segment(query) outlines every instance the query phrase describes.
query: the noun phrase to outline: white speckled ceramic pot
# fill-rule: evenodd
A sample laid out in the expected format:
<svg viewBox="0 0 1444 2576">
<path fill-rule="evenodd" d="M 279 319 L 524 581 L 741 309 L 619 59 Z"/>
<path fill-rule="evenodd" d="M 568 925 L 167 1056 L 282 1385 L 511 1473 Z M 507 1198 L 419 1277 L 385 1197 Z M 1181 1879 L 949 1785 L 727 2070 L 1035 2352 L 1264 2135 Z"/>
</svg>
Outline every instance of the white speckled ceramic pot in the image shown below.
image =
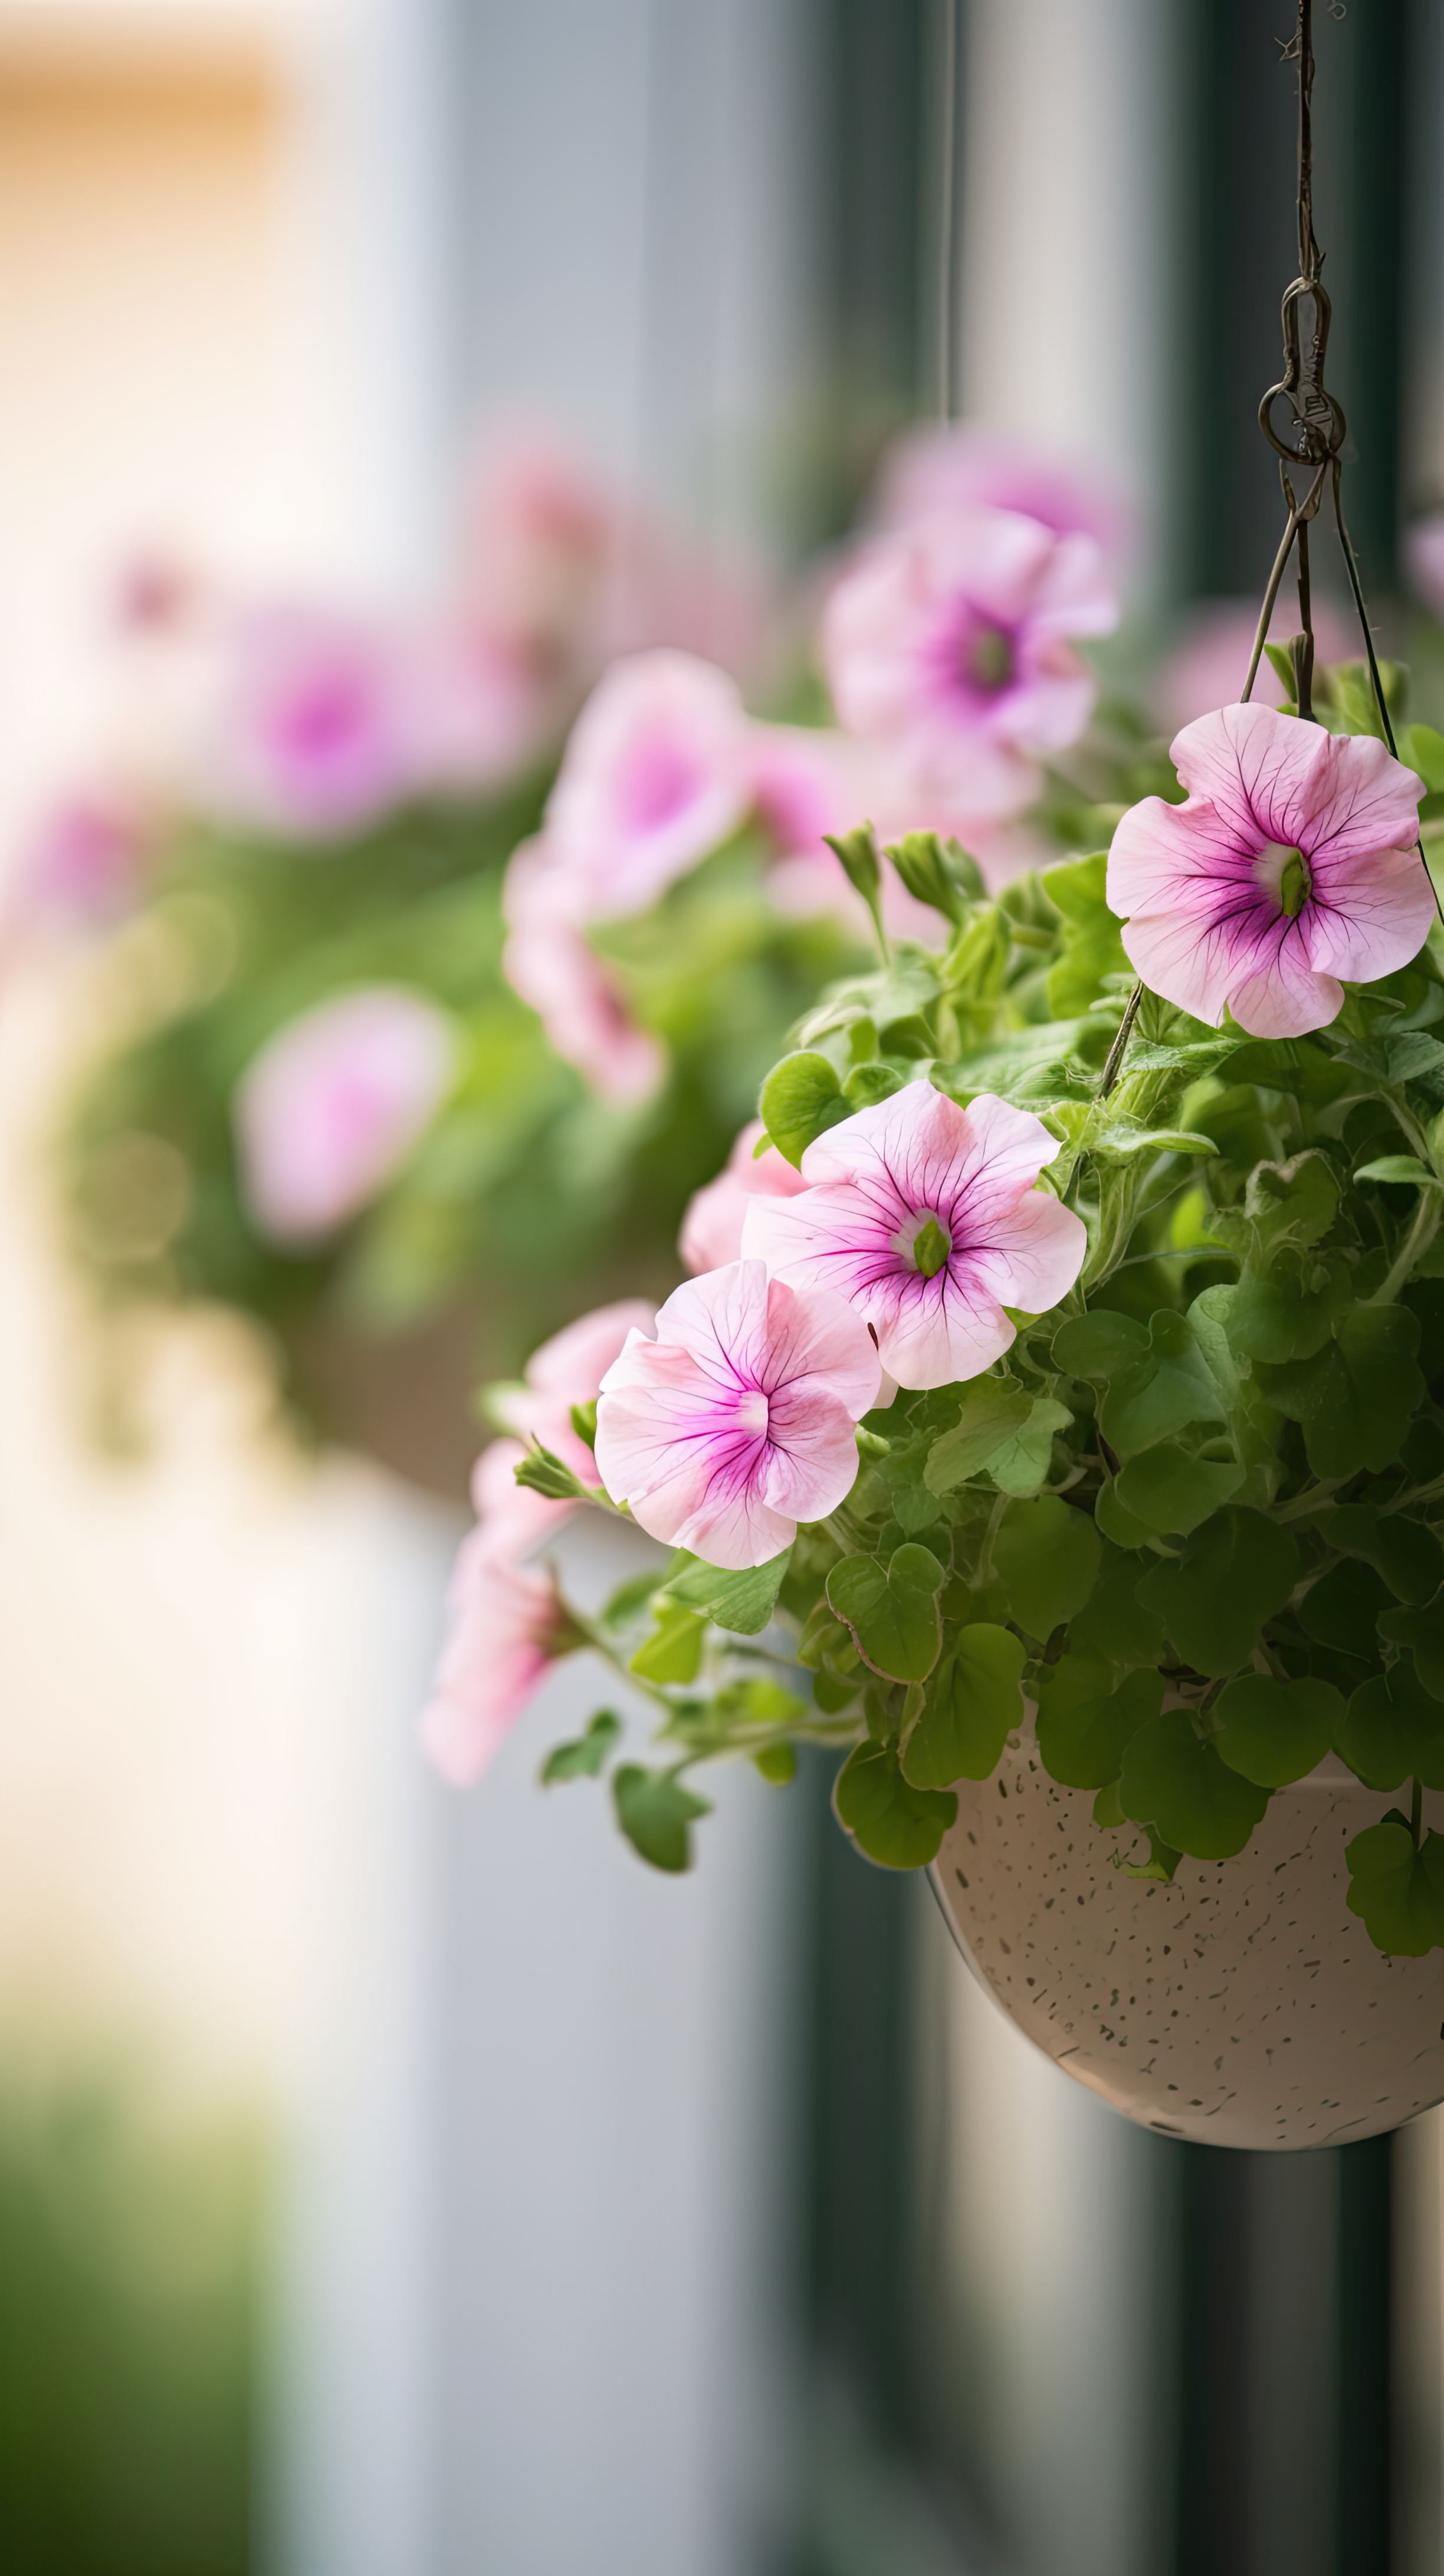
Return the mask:
<svg viewBox="0 0 1444 2576">
<path fill-rule="evenodd" d="M 1141 2125 L 1204 2144 L 1287 2149 L 1345 2143 L 1394 2127 L 1444 2097 L 1444 1966 L 1437 1951 L 1419 1960 L 1382 1957 L 1347 1904 L 1346 1842 L 1387 1806 L 1331 1757 L 1307 1779 L 1276 1793 L 1246 1852 L 1222 1864 L 1184 1858 L 1171 1885 L 1127 1878 L 1112 1863 L 1118 1839 L 1092 1824 L 1091 1794 L 1055 1785 L 1043 1768 L 1029 1730 L 1011 1739 L 998 1772 L 986 1782 L 958 1784 L 958 1816 L 932 1868 L 934 1885 L 969 1967 L 1015 2024 L 1066 2071 Z M 1425 1799 L 1429 1822 L 1444 1827 L 1444 1794 Z"/>
</svg>

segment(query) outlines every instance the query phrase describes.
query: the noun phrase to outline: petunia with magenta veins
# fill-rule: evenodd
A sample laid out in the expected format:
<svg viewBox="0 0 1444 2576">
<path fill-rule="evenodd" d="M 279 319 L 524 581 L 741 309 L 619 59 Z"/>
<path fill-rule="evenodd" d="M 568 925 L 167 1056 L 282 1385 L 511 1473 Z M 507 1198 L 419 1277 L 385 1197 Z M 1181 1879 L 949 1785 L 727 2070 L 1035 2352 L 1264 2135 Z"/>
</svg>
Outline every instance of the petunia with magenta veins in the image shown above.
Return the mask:
<svg viewBox="0 0 1444 2576">
<path fill-rule="evenodd" d="M 877 1352 L 862 1320 L 835 1296 L 798 1294 L 754 1260 L 739 1260 L 682 1285 L 660 1308 L 654 1340 L 635 1332 L 601 1383 L 595 1447 L 598 1468 L 612 1500 L 627 1503 L 642 1529 L 724 1568 L 739 1569 L 765 1563 L 789 1545 L 800 1522 L 821 1520 L 844 1500 L 858 1473 L 854 1424 L 877 1400 L 881 1376 Z"/>
<path fill-rule="evenodd" d="M 772 1275 L 807 1296 L 827 1290 L 846 1298 L 873 1331 L 885 1369 L 904 1389 L 932 1389 L 981 1374 L 1013 1343 L 1016 1329 L 1005 1308 L 1040 1314 L 1057 1304 L 1079 1275 L 1087 1244 L 1082 1219 L 1034 1183 L 1059 1146 L 1038 1118 L 987 1094 L 962 1107 L 920 1080 L 833 1127 L 806 1149 L 800 1170 L 808 1186 L 797 1199 L 754 1201 L 744 1225 L 744 1252 L 765 1261 Z"/>
<path fill-rule="evenodd" d="M 1343 737 L 1265 706 L 1234 703 L 1187 725 L 1170 747 L 1179 778 L 1189 794 L 1182 806 L 1151 796 L 1129 810 L 1118 824 L 1107 866 L 1107 904 L 1125 922 L 1124 947 L 1147 987 L 1209 1025 L 1221 1025 L 1226 1011 L 1252 1036 L 1288 1039 L 1329 1024 L 1343 1007 L 1343 981 L 1370 981 L 1406 965 L 1421 948 L 1434 914 L 1434 897 L 1416 843 L 1421 780 L 1372 737 Z"/>
</svg>

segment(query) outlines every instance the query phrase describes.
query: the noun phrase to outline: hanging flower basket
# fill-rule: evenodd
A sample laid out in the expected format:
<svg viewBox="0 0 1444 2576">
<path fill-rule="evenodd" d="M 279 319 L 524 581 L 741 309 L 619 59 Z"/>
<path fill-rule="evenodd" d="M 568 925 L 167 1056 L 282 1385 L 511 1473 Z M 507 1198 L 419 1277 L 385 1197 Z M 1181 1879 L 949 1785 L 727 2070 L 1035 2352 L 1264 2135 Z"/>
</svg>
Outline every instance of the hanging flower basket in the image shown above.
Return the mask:
<svg viewBox="0 0 1444 2576">
<path fill-rule="evenodd" d="M 1308 6 L 1300 17 L 1300 275 L 1285 295 L 1286 373 L 1260 414 L 1279 456 L 1286 522 L 1240 694 L 1159 746 L 1091 735 L 1067 776 L 1047 763 L 1088 726 L 1093 684 L 1070 639 L 1098 632 L 1110 612 L 1093 540 L 1012 508 L 968 509 L 866 549 L 833 591 L 823 644 L 843 723 L 886 744 L 925 811 L 1072 810 L 1084 854 L 992 887 L 955 835 L 854 829 L 831 844 L 876 925 L 878 971 L 829 989 L 761 1088 L 760 1120 L 689 1214 L 682 1251 L 697 1274 L 651 1315 L 611 1308 L 544 1348 L 498 1410 L 510 1440 L 485 1462 L 427 1736 L 452 1777 L 472 1778 L 555 1657 L 590 1648 L 653 1703 L 662 1759 L 626 1758 L 614 1709 L 547 1759 L 547 1781 L 608 1774 L 618 1825 L 647 1861 L 687 1867 L 704 1762 L 739 1755 L 784 1782 L 803 1743 L 837 1748 L 836 1818 L 870 1861 L 931 1872 L 971 1968 L 1032 2040 L 1132 2118 L 1181 2136 L 1256 2148 L 1361 2138 L 1444 2097 L 1444 1534 L 1444 940 L 1421 838 L 1444 812 L 1444 736 L 1402 717 L 1403 673 L 1378 666 L 1339 494 L 1343 418 L 1323 382 L 1329 312 L 1310 215 Z M 626 1515 L 676 1553 L 588 1617 L 564 1598 L 543 1549 L 556 1518 L 584 1503 Z M 1327 510 L 1361 619 L 1362 661 L 1315 669 L 1309 542 Z M 1253 701 L 1285 567 L 1298 563 L 1300 633 L 1270 654 L 1285 706 Z M 900 898 L 937 922 L 933 943 L 895 936 Z"/>
</svg>

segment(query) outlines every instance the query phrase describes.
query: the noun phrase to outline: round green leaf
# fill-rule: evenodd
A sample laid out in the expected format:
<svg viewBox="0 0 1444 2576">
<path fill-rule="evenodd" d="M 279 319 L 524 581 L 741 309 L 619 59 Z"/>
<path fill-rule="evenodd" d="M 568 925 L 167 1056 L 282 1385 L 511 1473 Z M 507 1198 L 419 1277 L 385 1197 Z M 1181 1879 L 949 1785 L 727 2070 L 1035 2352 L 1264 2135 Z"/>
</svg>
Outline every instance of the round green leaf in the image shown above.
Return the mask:
<svg viewBox="0 0 1444 2576">
<path fill-rule="evenodd" d="M 1125 1509 L 1118 1497 L 1116 1481 L 1108 1481 L 1101 1486 L 1095 1500 L 1094 1515 L 1096 1525 L 1104 1537 L 1120 1549 L 1137 1550 L 1150 1545 L 1157 1533 Z"/>
<path fill-rule="evenodd" d="M 1215 1744 L 1224 1762 L 1242 1777 L 1263 1788 L 1278 1788 L 1308 1775 L 1330 1749 L 1344 1713 L 1343 1696 L 1327 1682 L 1310 1679 L 1282 1682 L 1260 1675 L 1245 1675 L 1227 1686 L 1214 1706 Z"/>
<path fill-rule="evenodd" d="M 1423 1688 L 1411 1663 L 1400 1662 L 1360 1685 L 1352 1695 L 1334 1741 L 1340 1756 L 1367 1786 L 1383 1791 L 1397 1789 L 1405 1779 L 1417 1776 L 1429 1786 L 1444 1787 L 1444 1705 Z"/>
<path fill-rule="evenodd" d="M 1418 1852 L 1406 1826 L 1386 1820 L 1359 1833 L 1345 1848 L 1351 1880 L 1347 1904 L 1363 1921 L 1373 1943 L 1387 1955 L 1419 1957 L 1444 1943 L 1444 1836 L 1430 1830 Z"/>
<path fill-rule="evenodd" d="M 1247 1781 L 1225 1765 L 1212 1745 L 1201 1742 L 1185 1710 L 1172 1710 L 1145 1721 L 1124 1752 L 1119 1791 L 1123 1812 L 1136 1822 L 1153 1825 L 1173 1850 L 1212 1860 L 1232 1857 L 1244 1848 L 1269 1804 L 1269 1792 Z"/>
<path fill-rule="evenodd" d="M 1125 1748 L 1141 1725 L 1160 1711 L 1163 1681 L 1157 1671 L 1135 1671 L 1118 1685 L 1108 1665 L 1071 1653 L 1038 1680 L 1037 1740 L 1040 1756 L 1053 1779 L 1067 1786 L 1100 1790 L 1118 1779 Z"/>
<path fill-rule="evenodd" d="M 798 1167 L 807 1146 L 826 1129 L 852 1113 L 835 1069 L 828 1057 L 811 1049 L 787 1056 L 765 1077 L 760 1097 L 760 1113 L 771 1140 L 787 1161 Z"/>
<path fill-rule="evenodd" d="M 964 1627 L 927 1686 L 923 1709 L 902 1747 L 902 1768 L 910 1784 L 921 1789 L 943 1789 L 960 1779 L 986 1779 L 996 1767 L 1009 1733 L 1020 1724 L 1023 1712 L 1020 1686 L 1025 1651 L 1020 1640 L 1005 1628 L 980 1621 Z"/>
<path fill-rule="evenodd" d="M 897 1548 L 886 1566 L 878 1558 L 856 1555 L 844 1559 L 827 1575 L 827 1599 L 833 1611 L 848 1627 L 864 1660 L 883 1677 L 906 1682 L 924 1680 L 936 1663 L 942 1637 L 937 1595 L 944 1579 L 944 1568 L 927 1548 L 912 1542 Z"/>
<path fill-rule="evenodd" d="M 1104 1548 L 1102 1566 L 1087 1604 L 1069 1623 L 1069 1648 L 1080 1655 L 1109 1664 L 1118 1673 L 1137 1667 L 1156 1668 L 1164 1650 L 1163 1620 L 1136 1597 L 1144 1568 L 1137 1556 L 1109 1543 Z"/>
<path fill-rule="evenodd" d="M 1045 1641 L 1059 1622 L 1071 1618 L 1087 1601 L 1102 1561 L 1102 1544 L 1091 1516 L 1055 1495 L 1011 1504 L 993 1540 L 993 1566 L 1008 1599 L 1010 1615 L 1027 1634 Z"/>
<path fill-rule="evenodd" d="M 1057 1366 L 1075 1376 L 1103 1384 L 1140 1357 L 1148 1347 L 1147 1329 L 1131 1317 L 1100 1309 L 1065 1322 L 1053 1337 L 1052 1354 Z"/>
<path fill-rule="evenodd" d="M 1357 1559 L 1347 1559 L 1330 1569 L 1305 1593 L 1297 1614 L 1306 1635 L 1316 1643 L 1372 1661 L 1378 1660 L 1378 1618 L 1393 1605 L 1390 1591 L 1373 1567 Z"/>
<path fill-rule="evenodd" d="M 612 1779 L 615 1810 L 620 1828 L 640 1856 L 654 1866 L 672 1874 L 688 1870 L 692 1861 L 690 1826 L 697 1819 L 711 1812 L 710 1802 L 690 1790 L 669 1773 L 652 1771 L 635 1764 L 620 1765 Z"/>
<path fill-rule="evenodd" d="M 1435 1699 L 1444 1700 L 1444 1593 L 1438 1599 L 1424 1606 L 1384 1609 L 1378 1619 L 1379 1634 L 1411 1651 L 1418 1682 Z"/>
<path fill-rule="evenodd" d="M 914 1788 L 903 1776 L 894 1747 L 870 1741 L 854 1748 L 838 1773 L 833 1790 L 833 1806 L 839 1821 L 866 1857 L 887 1868 L 912 1869 L 926 1866 L 935 1856 L 945 1833 L 956 1820 L 957 1798 L 952 1792 Z"/>
<path fill-rule="evenodd" d="M 1354 1306 L 1340 1318 L 1336 1339 L 1311 1359 L 1277 1366 L 1256 1363 L 1256 1375 L 1267 1403 L 1302 1424 L 1310 1468 L 1320 1478 L 1347 1478 L 1366 1468 L 1378 1473 L 1394 1459 L 1427 1392 L 1415 1358 L 1420 1332 L 1418 1317 L 1403 1305 Z"/>
<path fill-rule="evenodd" d="M 1298 1545 L 1291 1532 L 1252 1508 L 1231 1506 L 1219 1512 L 1189 1537 L 1178 1560 L 1152 1568 L 1138 1585 L 1138 1600 L 1162 1618 L 1166 1632 L 1182 1661 L 1199 1672 L 1222 1678 L 1231 1675 L 1247 1662 L 1267 1618 L 1282 1607 L 1298 1577 Z"/>
<path fill-rule="evenodd" d="M 1232 1498 L 1244 1482 L 1246 1470 L 1235 1461 L 1205 1461 L 1171 1441 L 1157 1445 L 1125 1464 L 1116 1481 L 1117 1502 L 1129 1515 L 1155 1533 L 1187 1533 L 1195 1529 Z"/>
<path fill-rule="evenodd" d="M 1444 1552 L 1433 1529 L 1401 1512 L 1384 1513 L 1362 1505 L 1344 1505 L 1332 1512 L 1324 1530 L 1330 1544 L 1348 1555 L 1357 1556 L 1375 1568 L 1397 1598 L 1413 1605 L 1430 1601 L 1444 1581 Z"/>
</svg>

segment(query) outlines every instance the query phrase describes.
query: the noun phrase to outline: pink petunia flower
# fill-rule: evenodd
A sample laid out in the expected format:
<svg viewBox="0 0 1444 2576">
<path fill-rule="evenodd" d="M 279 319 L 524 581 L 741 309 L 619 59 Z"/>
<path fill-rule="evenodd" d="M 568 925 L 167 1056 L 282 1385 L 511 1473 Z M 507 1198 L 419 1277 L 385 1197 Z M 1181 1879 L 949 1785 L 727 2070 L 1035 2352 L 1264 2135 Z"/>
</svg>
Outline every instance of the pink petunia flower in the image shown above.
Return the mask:
<svg viewBox="0 0 1444 2576">
<path fill-rule="evenodd" d="M 303 609 L 275 608 L 243 619 L 232 636 L 212 785 L 221 802 L 273 833 L 325 840 L 340 837 L 372 824 L 404 795 L 410 782 L 411 759 L 404 666 L 391 641 L 361 622 Z"/>
<path fill-rule="evenodd" d="M 875 513 L 880 524 L 893 530 L 912 530 L 922 524 L 979 509 L 1000 509 L 1028 516 L 1060 536 L 1083 532 L 1111 556 L 1123 551 L 1128 535 L 1128 515 L 1117 493 L 1104 480 L 976 423 L 919 426 L 900 435 L 887 450 L 879 477 Z"/>
<path fill-rule="evenodd" d="M 14 882 L 15 908 L 22 914 L 51 913 L 91 922 L 110 922 L 125 912 L 141 893 L 148 836 L 138 813 L 107 796 L 78 793 L 63 799 L 44 817 L 20 851 Z"/>
<path fill-rule="evenodd" d="M 1012 1344 L 1016 1331 L 1004 1307 L 1040 1314 L 1055 1305 L 1075 1281 L 1085 1256 L 1087 1231 L 1079 1217 L 1034 1183 L 1060 1149 L 1039 1119 L 986 1094 L 963 1108 L 920 1080 L 833 1127 L 807 1148 L 801 1167 L 806 1188 L 800 1198 L 753 1201 L 744 1224 L 744 1256 L 764 1261 L 772 1275 L 807 1296 L 828 1290 L 848 1299 L 873 1332 L 884 1367 L 904 1389 L 931 1389 L 981 1374 Z"/>
<path fill-rule="evenodd" d="M 849 1493 L 858 1469 L 853 1424 L 875 1403 L 881 1376 L 876 1351 L 863 1324 L 839 1299 L 825 1294 L 803 1297 L 746 1258 L 680 1286 L 657 1314 L 655 1340 L 635 1333 L 602 1382 L 595 1454 L 607 1490 L 649 1533 L 730 1569 L 764 1563 L 790 1544 L 799 1522 L 825 1518 Z"/>
<path fill-rule="evenodd" d="M 458 621 L 421 630 L 406 640 L 397 683 L 408 785 L 416 793 L 468 797 L 490 792 L 525 773 L 560 731 L 564 709 L 556 687 L 538 660 L 512 641 L 474 622 Z"/>
<path fill-rule="evenodd" d="M 759 1156 L 755 1150 L 765 1132 L 761 1119 L 750 1121 L 737 1136 L 724 1171 L 693 1194 L 684 1215 L 678 1247 L 685 1266 L 695 1275 L 733 1262 L 741 1256 L 743 1220 L 754 1196 L 793 1197 L 806 1187 L 800 1173 L 770 1143 Z"/>
<path fill-rule="evenodd" d="M 428 1127 L 454 1076 L 458 1041 L 450 1018 L 421 995 L 400 987 L 376 986 L 330 998 L 282 1027 L 252 1059 L 235 1090 L 233 1116 L 245 1200 L 258 1227 L 278 1243 L 303 1245 L 319 1241 L 367 1205 L 394 1176 Z"/>
<path fill-rule="evenodd" d="M 515 1471 L 533 1437 L 563 1460 L 584 1483 L 595 1486 L 600 1480 L 591 1446 L 576 1431 L 571 1412 L 597 1401 L 603 1376 L 634 1331 L 651 1332 L 656 1309 L 644 1299 L 625 1299 L 599 1309 L 575 1321 L 540 1346 L 526 1363 L 522 1383 L 493 1395 L 493 1413 L 512 1436 L 495 1439 L 479 1456 L 470 1487 L 484 1544 L 492 1553 L 518 1560 L 571 1513 L 574 1503 L 547 1497 L 516 1483 Z"/>
<path fill-rule="evenodd" d="M 510 985 L 538 1015 L 554 1052 L 577 1068 L 598 1096 L 622 1106 L 637 1104 L 655 1092 L 666 1075 L 666 1058 L 658 1042 L 631 1018 L 619 986 L 583 936 L 586 891 L 546 838 L 538 837 L 520 847 L 508 865 L 502 904 L 510 930 L 501 962 Z"/>
<path fill-rule="evenodd" d="M 839 718 L 848 731 L 890 750 L 900 763 L 910 793 L 930 799 L 939 825 L 1015 814 L 1031 801 L 1039 784 L 1034 760 L 1077 741 L 1091 714 L 1096 686 L 1067 639 L 1104 633 L 1116 622 L 1117 606 L 1096 544 L 1082 533 L 1059 537 L 1038 522 L 1010 511 L 981 509 L 865 545 L 831 594 L 824 620 L 823 655 Z"/>
<path fill-rule="evenodd" d="M 736 686 L 722 670 L 683 653 L 658 651 L 615 664 L 595 690 L 572 731 L 546 811 L 546 842 L 575 889 L 581 920 L 602 920 L 639 912 L 734 833 L 751 802 L 748 726 Z"/>
<path fill-rule="evenodd" d="M 481 1776 L 543 1682 L 551 1662 L 579 1642 L 549 1574 L 502 1560 L 485 1546 L 480 1530 L 462 1544 L 448 1595 L 448 1630 L 432 1698 L 421 1716 L 422 1739 L 435 1765 L 454 1786 L 471 1785 Z"/>
<path fill-rule="evenodd" d="M 1107 902 L 1126 925 L 1124 947 L 1143 981 L 1175 1005 L 1216 1026 L 1227 1011 L 1254 1036 L 1292 1037 L 1332 1022 L 1342 1005 L 1341 979 L 1368 980 L 1406 965 L 1422 945 L 1435 910 L 1429 879 L 1414 846 L 1421 781 L 1372 737 L 1343 737 L 1266 707 L 1234 703 L 1200 719 L 1176 736 L 1171 755 L 1189 798 L 1180 807 L 1151 796 L 1129 810 L 1117 826 L 1107 868 Z"/>
</svg>

